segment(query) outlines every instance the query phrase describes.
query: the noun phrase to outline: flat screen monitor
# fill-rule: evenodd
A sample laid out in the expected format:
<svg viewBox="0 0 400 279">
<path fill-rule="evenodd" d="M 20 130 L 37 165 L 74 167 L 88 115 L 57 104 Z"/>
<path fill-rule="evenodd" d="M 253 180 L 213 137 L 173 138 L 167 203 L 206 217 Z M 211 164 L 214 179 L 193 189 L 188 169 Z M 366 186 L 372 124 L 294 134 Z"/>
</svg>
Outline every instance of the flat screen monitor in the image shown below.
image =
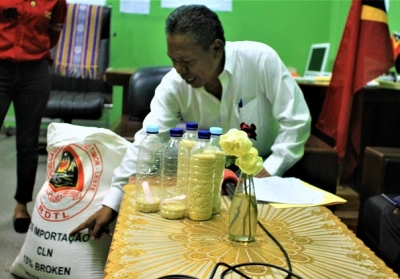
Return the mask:
<svg viewBox="0 0 400 279">
<path fill-rule="evenodd" d="M 318 44 L 313 44 L 311 45 L 306 65 L 305 73 L 304 76 L 312 76 L 323 75 L 324 73 L 327 60 L 329 52 L 330 44 L 328 43 L 320 43 Z"/>
</svg>

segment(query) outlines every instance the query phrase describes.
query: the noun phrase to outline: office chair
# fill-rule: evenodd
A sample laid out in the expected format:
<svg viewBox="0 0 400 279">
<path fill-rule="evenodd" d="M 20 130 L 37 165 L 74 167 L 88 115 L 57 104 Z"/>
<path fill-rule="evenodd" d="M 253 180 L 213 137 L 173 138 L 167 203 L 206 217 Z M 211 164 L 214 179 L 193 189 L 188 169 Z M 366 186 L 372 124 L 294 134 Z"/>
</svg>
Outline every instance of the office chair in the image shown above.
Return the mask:
<svg viewBox="0 0 400 279">
<path fill-rule="evenodd" d="M 151 66 L 149 67 L 144 67 L 137 69 L 130 79 L 129 86 L 129 120 L 136 121 L 143 121 L 145 117 L 150 111 L 150 104 L 155 92 L 156 87 L 159 85 L 162 79 L 172 68 L 171 66 Z"/>
<path fill-rule="evenodd" d="M 104 81 L 103 77 L 105 70 L 108 66 L 109 60 L 110 21 L 111 13 L 111 7 L 102 7 L 102 19 L 99 25 L 100 31 L 100 38 L 98 46 L 98 57 L 98 67 L 96 76 L 92 76 L 78 75 L 75 73 L 68 72 L 68 70 L 60 71 L 57 65 L 53 65 L 49 69 L 51 77 L 51 91 L 49 100 L 45 111 L 44 116 L 51 119 L 60 119 L 66 123 L 71 123 L 73 119 L 95 120 L 101 118 L 104 107 L 112 107 L 112 87 Z M 70 53 L 63 51 L 56 51 L 58 45 L 51 50 L 56 64 L 58 58 L 57 55 L 65 55 Z M 79 8 L 79 4 L 68 4 L 68 13 L 75 13 L 74 9 Z M 70 22 L 66 21 L 62 35 L 66 32 L 66 28 L 74 28 L 72 20 Z M 71 32 L 74 36 L 79 31 L 72 30 Z M 70 67 L 70 63 L 65 66 Z M 74 40 L 71 36 L 70 40 Z"/>
</svg>

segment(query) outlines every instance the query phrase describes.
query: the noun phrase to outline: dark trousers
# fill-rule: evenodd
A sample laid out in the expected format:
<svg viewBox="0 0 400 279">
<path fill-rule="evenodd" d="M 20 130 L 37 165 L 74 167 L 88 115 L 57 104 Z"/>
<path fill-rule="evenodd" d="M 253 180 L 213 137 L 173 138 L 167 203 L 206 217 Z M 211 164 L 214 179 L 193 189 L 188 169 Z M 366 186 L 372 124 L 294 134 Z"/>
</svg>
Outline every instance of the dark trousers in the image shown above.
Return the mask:
<svg viewBox="0 0 400 279">
<path fill-rule="evenodd" d="M 384 260 L 394 271 L 400 275 L 400 216 L 393 214 L 395 207 L 388 203 L 383 210 L 380 222 L 380 251 Z M 400 196 L 395 198 L 396 200 L 400 200 Z"/>
<path fill-rule="evenodd" d="M 15 113 L 16 127 L 17 170 L 17 183 L 16 192 L 14 197 L 17 202 L 24 203 L 32 201 L 32 197 L 38 162 L 39 151 L 38 146 L 39 136 L 41 121 L 50 93 L 50 80 L 47 60 L 24 62 L 15 62 L 0 60 L 0 127 L 2 126 L 9 107 L 13 103 Z"/>
</svg>

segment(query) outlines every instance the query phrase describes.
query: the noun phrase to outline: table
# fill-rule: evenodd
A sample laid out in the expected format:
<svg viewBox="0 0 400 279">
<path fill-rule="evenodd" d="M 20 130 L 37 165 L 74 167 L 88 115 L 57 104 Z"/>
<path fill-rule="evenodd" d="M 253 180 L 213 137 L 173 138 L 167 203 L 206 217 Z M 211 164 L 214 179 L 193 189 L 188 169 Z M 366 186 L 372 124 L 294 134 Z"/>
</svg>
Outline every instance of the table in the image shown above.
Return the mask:
<svg viewBox="0 0 400 279">
<path fill-rule="evenodd" d="M 116 69 L 112 68 L 107 68 L 105 72 L 105 79 L 110 85 L 115 86 L 123 86 L 122 108 L 122 113 L 125 114 L 129 114 L 129 82 L 130 78 L 134 72 L 136 70 L 132 68 L 120 68 Z"/>
<path fill-rule="evenodd" d="M 288 267 L 283 254 L 274 242 L 258 227 L 256 241 L 251 243 L 238 243 L 230 240 L 228 234 L 228 210 L 230 201 L 228 196 L 223 196 L 221 213 L 208 221 L 202 222 L 192 221 L 188 219 L 174 220 L 163 219 L 158 213 L 142 213 L 136 211 L 134 198 L 135 186 L 127 184 L 124 188 L 125 192 L 104 274 L 104 279 L 121 278 L 141 278 L 152 279 L 171 274 L 182 274 L 208 279 L 209 275 L 216 263 L 224 262 L 230 265 L 247 262 L 264 262 L 284 267 Z M 340 220 L 324 207 L 313 207 L 277 209 L 267 204 L 259 204 L 259 220 L 287 251 L 292 262 L 293 272 L 305 278 L 353 279 L 360 278 L 399 278 L 395 273 L 354 235 Z M 286 273 L 269 267 L 264 269 L 252 269 L 255 278 L 284 278 Z M 213 278 L 219 278 L 224 268 L 220 267 Z M 230 274 L 227 278 L 240 278 L 236 275 Z"/>
</svg>

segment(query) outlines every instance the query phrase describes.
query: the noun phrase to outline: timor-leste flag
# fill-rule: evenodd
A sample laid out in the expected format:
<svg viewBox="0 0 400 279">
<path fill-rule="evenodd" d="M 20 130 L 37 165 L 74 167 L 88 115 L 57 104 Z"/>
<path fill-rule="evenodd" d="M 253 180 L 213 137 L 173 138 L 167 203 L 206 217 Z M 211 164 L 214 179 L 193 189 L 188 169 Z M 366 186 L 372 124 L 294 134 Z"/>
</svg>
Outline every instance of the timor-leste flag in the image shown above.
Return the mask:
<svg viewBox="0 0 400 279">
<path fill-rule="evenodd" d="M 362 93 L 358 93 L 368 82 L 385 73 L 394 65 L 393 52 L 388 25 L 387 16 L 384 0 L 373 1 L 359 0 L 353 0 L 350 9 L 337 55 L 333 66 L 331 82 L 328 87 L 322 110 L 316 124 L 317 129 L 334 140 L 335 144 L 334 148 L 338 151 L 339 162 L 343 167 L 342 176 L 347 177 L 351 175 L 357 165 L 360 151 L 360 133 L 362 109 Z"/>
</svg>

